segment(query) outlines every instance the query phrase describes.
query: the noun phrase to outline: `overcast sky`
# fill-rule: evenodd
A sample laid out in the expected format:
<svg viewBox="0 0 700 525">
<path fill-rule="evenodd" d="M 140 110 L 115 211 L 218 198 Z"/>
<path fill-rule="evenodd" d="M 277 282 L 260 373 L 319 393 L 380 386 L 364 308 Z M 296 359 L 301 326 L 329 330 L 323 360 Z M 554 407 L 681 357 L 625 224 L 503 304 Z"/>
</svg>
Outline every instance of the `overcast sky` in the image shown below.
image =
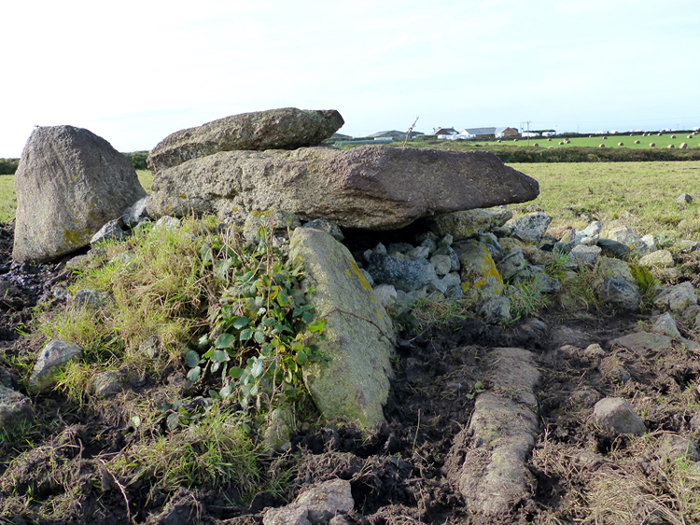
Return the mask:
<svg viewBox="0 0 700 525">
<path fill-rule="evenodd" d="M 696 0 L 381 0 L 123 0 L 112 2 L 89 0 L 7 0 L 2 3 L 2 79 L 0 86 L 0 157 L 18 157 L 34 127 L 66 124 L 87 128 L 124 152 L 150 149 L 170 133 L 233 114 L 282 107 L 339 110 L 347 124 L 339 131 L 355 137 L 392 129 L 406 131 L 418 116 L 416 130 L 428 133 L 438 126 L 459 128 L 491 126 L 524 127 L 586 132 L 637 129 L 690 128 L 700 125 L 697 91 L 700 86 L 700 2 Z"/>
</svg>

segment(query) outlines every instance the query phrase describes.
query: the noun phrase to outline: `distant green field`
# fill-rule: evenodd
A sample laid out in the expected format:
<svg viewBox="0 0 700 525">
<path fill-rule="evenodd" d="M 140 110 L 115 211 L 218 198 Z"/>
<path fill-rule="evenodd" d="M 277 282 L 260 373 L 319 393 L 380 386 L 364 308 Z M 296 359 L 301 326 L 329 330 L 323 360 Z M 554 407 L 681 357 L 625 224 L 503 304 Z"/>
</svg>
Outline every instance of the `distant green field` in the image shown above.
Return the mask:
<svg viewBox="0 0 700 525">
<path fill-rule="evenodd" d="M 648 136 L 624 134 L 618 134 L 612 135 L 593 135 L 589 137 L 576 137 L 568 139 L 571 144 L 562 144 L 566 139 L 559 137 L 552 137 L 548 138 L 540 137 L 530 138 L 529 145 L 539 144 L 540 147 L 598 147 L 602 144 L 606 147 L 618 148 L 622 147 L 640 149 L 651 148 L 650 144 L 654 143 L 656 148 L 667 148 L 671 145 L 678 149 L 684 142 L 690 148 L 700 148 L 700 135 L 679 134 L 667 133 L 661 135 L 655 134 Z M 517 145 L 528 146 L 528 139 L 518 139 Z M 501 144 L 513 145 L 515 141 L 511 140 L 502 140 Z M 498 145 L 498 141 L 489 141 L 490 144 Z M 634 143 L 639 140 L 639 144 Z M 619 146 L 620 142 L 624 146 Z"/>
<path fill-rule="evenodd" d="M 687 144 L 687 148 L 700 148 L 700 134 L 692 134 L 686 133 L 664 133 L 660 135 L 656 133 L 645 136 L 638 134 L 619 133 L 614 135 L 594 135 L 587 137 L 574 137 L 569 139 L 570 144 L 563 143 L 568 139 L 562 137 L 531 137 L 529 140 L 525 138 L 492 140 L 483 140 L 475 139 L 463 141 L 455 141 L 455 145 L 462 144 L 467 147 L 472 146 L 488 146 L 492 147 L 505 146 L 532 146 L 536 144 L 540 147 L 565 148 L 580 147 L 598 147 L 602 144 L 607 148 L 618 148 L 622 147 L 636 149 L 650 149 L 653 142 L 655 148 L 667 148 L 671 145 L 678 149 L 683 143 Z M 426 142 L 432 145 L 442 143 L 446 146 L 449 141 L 433 139 Z M 420 145 L 420 141 L 410 142 L 411 145 Z M 639 144 L 634 143 L 639 140 Z M 620 142 L 624 146 L 619 146 Z"/>
<path fill-rule="evenodd" d="M 545 212 L 554 217 L 554 221 L 549 228 L 554 231 L 569 226 L 581 229 L 589 224 L 580 214 L 587 214 L 605 223 L 618 219 L 642 234 L 659 234 L 667 230 L 673 238 L 700 240 L 700 161 L 673 161 L 667 162 L 550 163 L 530 163 L 508 164 L 516 169 L 536 179 L 540 185 L 540 196 L 533 202 L 543 208 Z M 695 199 L 691 204 L 681 205 L 675 201 L 681 193 L 688 193 Z M 518 212 L 524 213 L 529 203 L 510 207 Z"/>
</svg>

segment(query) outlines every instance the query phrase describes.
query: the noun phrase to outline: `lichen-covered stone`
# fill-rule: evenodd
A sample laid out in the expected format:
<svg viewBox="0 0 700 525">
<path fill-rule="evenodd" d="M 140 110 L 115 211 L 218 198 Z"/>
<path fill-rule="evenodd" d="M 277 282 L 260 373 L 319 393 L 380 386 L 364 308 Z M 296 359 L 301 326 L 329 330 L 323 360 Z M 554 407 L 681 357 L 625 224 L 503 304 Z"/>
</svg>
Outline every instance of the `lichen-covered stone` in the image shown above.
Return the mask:
<svg viewBox="0 0 700 525">
<path fill-rule="evenodd" d="M 500 207 L 495 208 L 479 208 L 438 215 L 429 218 L 427 222 L 431 231 L 442 237 L 448 234 L 452 235 L 455 241 L 466 239 L 474 235 L 489 232 L 492 228 L 501 226 L 514 216 L 511 210 Z"/>
<path fill-rule="evenodd" d="M 383 406 L 388 397 L 391 368 L 390 358 L 393 352 L 395 339 L 392 323 L 384 308 L 371 293 L 372 289 L 362 274 L 351 253 L 328 233 L 316 229 L 296 228 L 290 241 L 290 258 L 303 261 L 307 276 L 303 284 L 315 290 L 309 301 L 315 306 L 315 314 L 326 319 L 325 338 L 317 343 L 321 352 L 332 359 L 326 363 L 311 363 L 304 366 L 304 379 L 315 404 L 326 417 L 355 419 L 365 426 L 371 426 L 384 420 Z"/>
<path fill-rule="evenodd" d="M 545 234 L 549 226 L 553 219 L 552 217 L 542 212 L 534 212 L 518 218 L 509 220 L 505 225 L 511 228 L 513 236 L 526 242 L 539 242 Z"/>
<path fill-rule="evenodd" d="M 674 266 L 674 261 L 673 256 L 669 250 L 658 250 L 641 257 L 638 265 L 650 268 L 656 267 L 669 268 Z"/>
<path fill-rule="evenodd" d="M 607 276 L 597 285 L 597 293 L 600 300 L 605 303 L 610 303 L 626 310 L 634 311 L 639 310 L 641 303 L 641 296 L 636 285 L 619 276 Z"/>
<path fill-rule="evenodd" d="M 240 150 L 294 149 L 301 147 L 318 145 L 331 136 L 345 123 L 338 110 L 301 110 L 297 108 L 281 108 L 269 110 L 240 114 L 218 119 L 200 126 L 175 132 L 164 139 L 149 154 L 148 165 L 154 174 L 163 169 L 178 165 L 188 160 L 211 155 L 220 152 Z"/>
<path fill-rule="evenodd" d="M 493 154 L 486 152 L 467 152 L 375 146 L 364 146 L 347 150 L 324 147 L 311 147 L 292 150 L 228 151 L 193 159 L 158 172 L 154 176 L 147 212 L 154 219 L 163 215 L 185 216 L 191 213 L 198 215 L 210 213 L 242 220 L 251 212 L 265 210 L 284 210 L 296 213 L 301 220 L 325 219 L 335 222 L 339 227 L 384 230 L 401 228 L 420 218 L 437 214 L 531 200 L 539 194 L 539 185 L 535 180 L 505 165 Z"/>
<path fill-rule="evenodd" d="M 29 380 L 27 387 L 28 392 L 32 394 L 37 394 L 53 387 L 56 381 L 55 376 L 58 369 L 73 359 L 82 355 L 82 349 L 78 346 L 69 342 L 58 340 L 52 340 L 43 347 L 36 362 Z"/>
<path fill-rule="evenodd" d="M 108 221 L 120 217 L 125 209 L 147 194 L 140 184 L 132 163 L 105 140 L 87 130 L 70 126 L 36 128 L 25 146 L 15 177 L 15 187 L 17 202 L 13 258 L 21 262 L 32 260 L 43 261 L 53 259 L 88 245 L 93 235 Z"/>
<path fill-rule="evenodd" d="M 499 295 L 503 292 L 504 286 L 503 281 L 490 252 L 487 246 L 477 241 L 462 241 L 453 246 L 458 256 L 461 266 L 460 276 L 462 280 L 462 289 L 466 297 L 473 300 L 481 300 Z"/>
</svg>

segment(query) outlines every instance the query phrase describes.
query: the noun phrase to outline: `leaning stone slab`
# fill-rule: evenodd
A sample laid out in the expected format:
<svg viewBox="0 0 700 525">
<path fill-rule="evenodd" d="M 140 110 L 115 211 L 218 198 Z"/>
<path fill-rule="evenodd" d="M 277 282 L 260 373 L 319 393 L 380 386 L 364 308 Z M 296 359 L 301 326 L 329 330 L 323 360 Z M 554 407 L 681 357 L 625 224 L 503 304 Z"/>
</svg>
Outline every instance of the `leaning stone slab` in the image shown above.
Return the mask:
<svg viewBox="0 0 700 525">
<path fill-rule="evenodd" d="M 365 146 L 343 151 L 328 147 L 301 148 L 293 151 L 234 151 L 217 153 L 162 170 L 155 175 L 147 211 L 151 217 L 213 213 L 223 217 L 244 218 L 252 211 L 283 210 L 294 212 L 303 221 L 322 218 L 335 222 L 339 227 L 375 230 L 399 229 L 425 216 L 532 200 L 539 194 L 539 185 L 535 180 L 505 165 L 492 153 Z"/>
<path fill-rule="evenodd" d="M 58 369 L 73 359 L 82 355 L 82 349 L 78 346 L 72 343 L 59 340 L 53 340 L 46 344 L 41 351 L 27 385 L 27 391 L 31 394 L 37 394 L 46 391 L 53 387 L 56 382 L 55 375 Z"/>
<path fill-rule="evenodd" d="M 320 351 L 332 359 L 326 363 L 311 363 L 304 366 L 304 380 L 316 406 L 326 417 L 358 420 L 362 425 L 371 426 L 384 420 L 383 407 L 388 397 L 391 368 L 390 358 L 393 352 L 395 339 L 392 323 L 384 308 L 371 294 L 371 287 L 364 277 L 348 249 L 324 231 L 297 227 L 290 241 L 290 258 L 303 261 L 307 277 L 303 285 L 315 289 L 310 302 L 315 306 L 315 314 L 326 319 L 325 338 L 317 343 Z"/>
<path fill-rule="evenodd" d="M 125 156 L 115 150 L 107 141 L 87 130 L 70 126 L 36 128 L 25 146 L 15 177 L 17 204 L 13 257 L 18 262 L 51 260 L 89 244 L 92 237 L 109 220 L 119 218 L 124 210 L 145 195 L 132 164 Z"/>
<path fill-rule="evenodd" d="M 213 121 L 198 127 L 182 130 L 171 134 L 158 144 L 150 153 L 147 161 L 149 168 L 154 174 L 161 170 L 180 164 L 188 160 L 205 156 L 224 151 L 241 150 L 290 149 L 319 145 L 324 140 L 331 137 L 345 122 L 337 110 L 302 110 L 295 108 L 282 108 L 271 110 L 234 115 Z"/>
<path fill-rule="evenodd" d="M 526 464 L 538 434 L 537 401 L 533 391 L 540 378 L 532 353 L 518 348 L 496 348 L 491 355 L 492 370 L 489 376 L 493 389 L 478 395 L 469 427 L 458 433 L 445 464 L 447 475 L 458 487 L 470 512 L 488 516 L 502 516 L 533 495 L 534 480 Z"/>
</svg>

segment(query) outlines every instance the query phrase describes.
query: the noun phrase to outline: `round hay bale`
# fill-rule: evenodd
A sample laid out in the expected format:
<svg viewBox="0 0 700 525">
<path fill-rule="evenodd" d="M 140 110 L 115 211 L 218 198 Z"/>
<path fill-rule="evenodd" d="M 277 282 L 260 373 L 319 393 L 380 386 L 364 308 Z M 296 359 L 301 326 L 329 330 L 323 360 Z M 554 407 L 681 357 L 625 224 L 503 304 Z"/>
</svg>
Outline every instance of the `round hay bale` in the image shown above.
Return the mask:
<svg viewBox="0 0 700 525">
<path fill-rule="evenodd" d="M 517 137 L 516 139 L 513 139 L 513 142 L 517 142 L 518 141 Z"/>
<path fill-rule="evenodd" d="M 672 144 L 671 144 L 666 148 L 671 149 L 675 149 L 675 146 Z"/>
<path fill-rule="evenodd" d="M 604 139 L 602 140 L 607 140 L 608 137 L 606 136 L 601 137 Z"/>
<path fill-rule="evenodd" d="M 605 148 L 605 145 L 604 144 L 600 144 L 599 147 L 600 148 Z"/>
<path fill-rule="evenodd" d="M 679 147 L 679 149 L 687 149 L 687 143 L 681 143 Z"/>
<path fill-rule="evenodd" d="M 649 144 L 650 147 L 655 147 L 656 145 L 656 144 L 652 142 L 652 143 Z"/>
<path fill-rule="evenodd" d="M 687 138 L 690 139 L 694 136 L 691 134 L 692 135 L 688 135 Z"/>
<path fill-rule="evenodd" d="M 640 142 L 641 141 L 637 140 L 633 143 L 636 144 L 640 144 Z"/>
<path fill-rule="evenodd" d="M 499 139 L 497 142 L 498 143 L 502 143 L 502 140 Z"/>
<path fill-rule="evenodd" d="M 549 143 L 550 142 L 552 141 L 551 137 L 547 139 Z"/>
<path fill-rule="evenodd" d="M 657 133 L 657 136 L 660 136 L 658 137 L 662 136 L 662 133 L 658 132 L 660 133 Z"/>
<path fill-rule="evenodd" d="M 671 139 L 676 139 L 677 138 L 675 134 L 673 135 L 671 135 Z"/>
<path fill-rule="evenodd" d="M 619 146 L 621 147 L 625 145 L 624 144 L 623 142 L 619 142 L 618 145 Z"/>
<path fill-rule="evenodd" d="M 564 142 L 563 141 L 559 141 L 558 144 L 559 145 L 564 145 Z"/>
<path fill-rule="evenodd" d="M 539 147 L 539 144 L 538 143 L 534 143 L 533 147 Z"/>
<path fill-rule="evenodd" d="M 565 142 L 565 144 L 569 144 L 571 143 L 569 139 L 567 139 L 563 142 Z"/>
</svg>

